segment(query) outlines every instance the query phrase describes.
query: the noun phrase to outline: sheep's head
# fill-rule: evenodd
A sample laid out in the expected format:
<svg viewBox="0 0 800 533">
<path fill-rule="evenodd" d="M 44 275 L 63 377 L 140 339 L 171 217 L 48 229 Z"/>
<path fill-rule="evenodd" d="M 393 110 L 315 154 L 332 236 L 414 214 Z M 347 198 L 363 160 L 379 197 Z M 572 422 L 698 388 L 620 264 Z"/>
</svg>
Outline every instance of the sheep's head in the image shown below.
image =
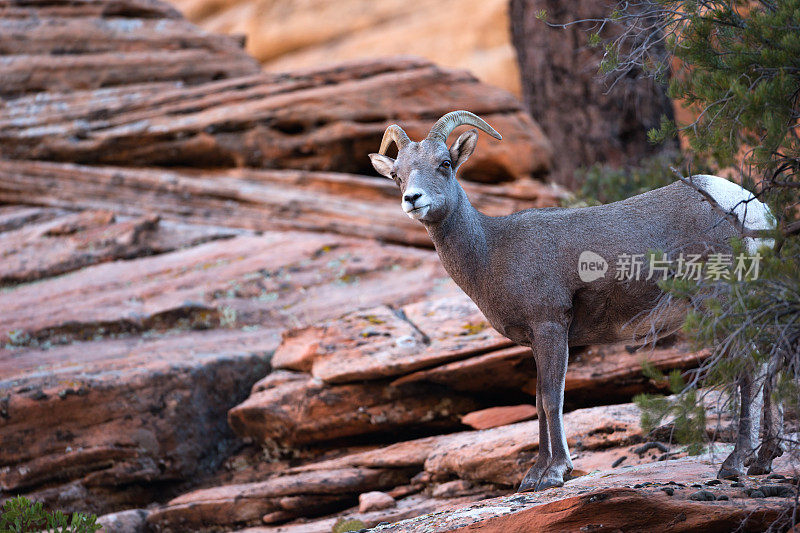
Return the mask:
<svg viewBox="0 0 800 533">
<path fill-rule="evenodd" d="M 456 172 L 475 150 L 478 135 L 475 129 L 463 132 L 449 148 L 445 143 L 450 133 L 459 125 L 472 125 L 498 139 L 503 139 L 492 127 L 479 117 L 467 111 L 454 111 L 445 115 L 437 121 L 426 138 L 419 142 L 411 141 L 406 133 L 397 125 L 391 125 L 385 130 L 379 153 L 368 154 L 377 173 L 395 181 L 401 189 L 401 208 L 412 219 L 433 223 L 442 220 L 457 201 L 460 188 L 455 179 Z M 397 158 L 393 159 L 384 154 L 393 141 L 399 146 Z"/>
</svg>

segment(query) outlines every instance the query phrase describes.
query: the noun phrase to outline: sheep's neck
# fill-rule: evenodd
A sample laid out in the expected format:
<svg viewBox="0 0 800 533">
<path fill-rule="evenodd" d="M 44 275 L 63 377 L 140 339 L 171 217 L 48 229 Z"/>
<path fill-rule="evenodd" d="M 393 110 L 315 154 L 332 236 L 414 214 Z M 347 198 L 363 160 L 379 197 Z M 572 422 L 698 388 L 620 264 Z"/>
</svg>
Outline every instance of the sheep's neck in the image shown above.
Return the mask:
<svg viewBox="0 0 800 533">
<path fill-rule="evenodd" d="M 487 283 L 488 246 L 484 224 L 484 216 L 472 206 L 463 190 L 459 187 L 458 201 L 455 207 L 441 222 L 425 225 L 443 265 L 452 278 L 473 300 L 480 295 L 480 289 Z"/>
</svg>

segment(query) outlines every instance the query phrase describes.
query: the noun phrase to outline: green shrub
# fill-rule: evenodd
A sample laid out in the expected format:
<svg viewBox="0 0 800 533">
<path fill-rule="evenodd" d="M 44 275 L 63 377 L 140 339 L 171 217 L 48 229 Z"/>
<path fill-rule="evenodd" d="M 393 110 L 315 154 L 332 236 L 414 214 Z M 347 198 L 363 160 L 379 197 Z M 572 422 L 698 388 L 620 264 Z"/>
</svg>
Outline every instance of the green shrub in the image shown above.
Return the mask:
<svg viewBox="0 0 800 533">
<path fill-rule="evenodd" d="M 366 529 L 366 525 L 360 520 L 356 519 L 349 519 L 341 518 L 337 520 L 332 529 L 332 533 L 342 533 L 358 531 Z"/>
<path fill-rule="evenodd" d="M 33 532 L 45 530 L 61 533 L 93 533 L 103 528 L 96 523 L 97 517 L 93 515 L 86 515 L 79 513 L 73 513 L 71 517 L 59 511 L 48 512 L 40 502 L 33 503 L 23 496 L 19 496 L 6 501 L 0 514 L 0 533 L 14 533 Z"/>
</svg>

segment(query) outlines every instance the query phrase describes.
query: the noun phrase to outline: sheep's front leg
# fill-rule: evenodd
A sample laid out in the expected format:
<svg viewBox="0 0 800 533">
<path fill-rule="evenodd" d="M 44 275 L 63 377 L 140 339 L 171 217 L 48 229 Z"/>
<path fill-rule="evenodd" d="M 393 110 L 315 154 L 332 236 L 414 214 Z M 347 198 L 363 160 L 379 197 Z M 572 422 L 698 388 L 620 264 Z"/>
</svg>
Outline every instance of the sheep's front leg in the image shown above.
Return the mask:
<svg viewBox="0 0 800 533">
<path fill-rule="evenodd" d="M 540 423 L 540 443 L 543 433 L 547 435 L 550 451 L 548 463 L 542 467 L 538 464 L 533 466 L 534 473 L 541 471 L 538 481 L 529 480 L 527 490 L 542 490 L 563 485 L 565 476 L 574 469 L 569 455 L 563 423 L 563 409 L 564 389 L 568 358 L 568 326 L 550 321 L 548 323 L 539 324 L 532 328 L 532 345 L 537 368 L 537 388 L 536 395 L 540 416 L 544 413 L 545 424 Z"/>
<path fill-rule="evenodd" d="M 538 456 L 535 464 L 530 469 L 522 481 L 518 490 L 519 492 L 535 490 L 540 479 L 549 465 L 551 458 L 547 421 L 547 416 L 542 403 L 540 391 L 542 390 L 542 373 L 537 365 L 536 404 L 539 427 L 539 439 Z"/>
</svg>

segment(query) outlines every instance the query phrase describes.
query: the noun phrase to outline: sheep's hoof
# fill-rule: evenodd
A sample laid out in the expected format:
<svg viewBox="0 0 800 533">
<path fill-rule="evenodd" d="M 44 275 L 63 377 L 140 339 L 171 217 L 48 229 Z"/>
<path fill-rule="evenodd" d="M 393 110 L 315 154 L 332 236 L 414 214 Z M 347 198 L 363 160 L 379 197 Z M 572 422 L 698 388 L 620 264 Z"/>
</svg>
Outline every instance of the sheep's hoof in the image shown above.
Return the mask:
<svg viewBox="0 0 800 533">
<path fill-rule="evenodd" d="M 555 487 L 560 487 L 564 485 L 564 480 L 552 475 L 550 476 L 547 476 L 540 480 L 535 490 L 540 491 Z"/>
<path fill-rule="evenodd" d="M 550 488 L 564 486 L 563 474 L 558 474 L 559 469 L 551 467 L 541 467 L 536 463 L 528 472 L 518 488 L 517 492 L 531 492 L 542 491 Z"/>
<path fill-rule="evenodd" d="M 532 492 L 538 490 L 537 487 L 542 476 L 544 468 L 533 465 L 528 472 L 520 484 L 517 492 Z"/>
</svg>

